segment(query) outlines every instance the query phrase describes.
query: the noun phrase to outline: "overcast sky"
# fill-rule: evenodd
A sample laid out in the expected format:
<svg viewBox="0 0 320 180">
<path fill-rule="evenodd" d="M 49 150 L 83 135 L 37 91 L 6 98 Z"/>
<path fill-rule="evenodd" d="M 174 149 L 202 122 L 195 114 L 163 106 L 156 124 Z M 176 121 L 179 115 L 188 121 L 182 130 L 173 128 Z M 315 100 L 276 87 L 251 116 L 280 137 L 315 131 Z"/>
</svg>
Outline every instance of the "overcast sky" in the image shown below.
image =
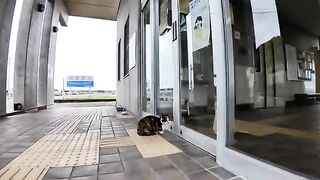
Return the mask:
<svg viewBox="0 0 320 180">
<path fill-rule="evenodd" d="M 63 78 L 69 75 L 82 76 L 94 76 L 95 84 L 93 89 L 100 90 L 116 90 L 116 50 L 117 46 L 116 39 L 117 34 L 116 29 L 116 21 L 109 21 L 96 19 L 75 17 L 69 16 L 68 27 L 59 27 L 57 45 L 55 75 L 55 88 L 61 90 L 63 86 Z"/>
</svg>

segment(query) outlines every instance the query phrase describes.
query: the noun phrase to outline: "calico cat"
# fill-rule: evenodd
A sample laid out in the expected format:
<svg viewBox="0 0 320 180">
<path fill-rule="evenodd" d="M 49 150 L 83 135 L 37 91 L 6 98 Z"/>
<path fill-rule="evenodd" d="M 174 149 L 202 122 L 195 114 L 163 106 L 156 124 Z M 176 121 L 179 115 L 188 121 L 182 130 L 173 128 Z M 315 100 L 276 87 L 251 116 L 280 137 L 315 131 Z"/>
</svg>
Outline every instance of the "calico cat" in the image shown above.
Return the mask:
<svg viewBox="0 0 320 180">
<path fill-rule="evenodd" d="M 137 130 L 137 134 L 141 136 L 146 136 L 155 135 L 156 133 L 160 133 L 163 131 L 162 126 L 164 124 L 168 123 L 169 119 L 168 115 L 164 115 L 164 114 L 159 117 L 157 116 L 149 115 L 143 118 L 139 121 Z"/>
</svg>

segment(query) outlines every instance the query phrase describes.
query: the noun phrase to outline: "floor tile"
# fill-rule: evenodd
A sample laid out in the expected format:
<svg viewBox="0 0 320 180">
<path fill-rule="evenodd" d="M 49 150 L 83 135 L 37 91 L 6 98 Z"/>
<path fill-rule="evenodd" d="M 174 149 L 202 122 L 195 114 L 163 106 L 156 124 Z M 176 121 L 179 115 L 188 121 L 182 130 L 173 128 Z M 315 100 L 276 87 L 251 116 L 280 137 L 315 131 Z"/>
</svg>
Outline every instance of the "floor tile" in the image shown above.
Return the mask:
<svg viewBox="0 0 320 180">
<path fill-rule="evenodd" d="M 108 135 L 101 135 L 101 139 L 109 138 L 113 138 L 116 137 L 112 134 Z"/>
<path fill-rule="evenodd" d="M 77 166 L 73 168 L 72 172 L 71 177 L 79 177 L 88 176 L 97 175 L 98 169 L 98 165 L 91 165 L 87 166 Z"/>
<path fill-rule="evenodd" d="M 141 152 L 135 151 L 131 151 L 133 152 L 129 152 L 121 153 L 120 156 L 121 160 L 124 161 L 129 161 L 138 159 L 142 159 L 143 158 L 141 154 L 139 153 Z"/>
<path fill-rule="evenodd" d="M 196 158 L 191 158 L 195 161 L 203 166 L 203 167 L 208 168 L 216 167 L 219 165 L 216 162 L 216 158 L 212 156 L 208 156 L 204 157 Z"/>
<path fill-rule="evenodd" d="M 18 157 L 21 153 L 11 152 L 6 152 L 8 153 L 3 153 L 0 157 L 0 159 L 9 159 Z"/>
<path fill-rule="evenodd" d="M 178 155 L 173 155 L 169 156 L 170 161 L 180 170 L 186 174 L 189 175 L 200 171 L 205 169 L 202 167 L 194 161 L 184 155 L 182 155 L 176 154 Z"/>
<path fill-rule="evenodd" d="M 104 155 L 117 154 L 119 153 L 118 148 L 101 148 L 100 151 L 100 155 Z"/>
<path fill-rule="evenodd" d="M 134 174 L 126 174 L 126 171 L 125 173 L 127 178 L 129 178 L 131 180 L 163 180 L 165 179 L 161 179 L 154 171 L 150 170 L 145 170 L 138 173 Z"/>
<path fill-rule="evenodd" d="M 102 174 L 107 174 L 118 173 L 123 172 L 123 167 L 121 163 L 122 162 L 113 162 L 115 163 L 99 164 L 99 172 L 97 173 Z"/>
<path fill-rule="evenodd" d="M 45 176 L 46 179 L 54 179 L 69 178 L 71 174 L 72 170 L 72 167 L 56 167 L 54 168 L 50 168 Z"/>
<path fill-rule="evenodd" d="M 14 147 L 10 149 L 9 148 L 8 152 L 13 153 L 21 153 L 25 151 L 25 150 L 29 148 L 25 147 Z"/>
<path fill-rule="evenodd" d="M 98 180 L 131 180 L 130 177 L 127 176 L 123 173 L 117 173 L 115 174 L 106 174 L 100 175 L 98 176 Z"/>
<path fill-rule="evenodd" d="M 182 164 L 187 162 L 192 159 L 190 159 L 190 158 L 183 153 L 179 153 L 170 155 L 166 156 L 170 159 L 170 161 L 175 163 Z"/>
<path fill-rule="evenodd" d="M 161 168 L 164 167 L 172 165 L 172 164 L 169 160 L 167 156 L 159 156 L 161 157 L 150 158 L 146 159 L 146 161 L 150 166 L 150 167 L 156 171 L 156 170 Z"/>
<path fill-rule="evenodd" d="M 180 148 L 184 153 L 191 157 L 195 157 L 195 158 L 208 156 L 209 154 L 205 152 L 199 148 L 192 144 L 184 144 L 186 145 L 182 145 Z"/>
<path fill-rule="evenodd" d="M 151 170 L 151 168 L 147 161 L 144 159 L 137 159 L 139 160 L 134 160 L 126 162 L 123 162 L 124 170 L 126 174 L 130 174 L 131 175 L 143 172 L 143 171 L 147 171 Z"/>
<path fill-rule="evenodd" d="M 230 179 L 232 180 L 245 180 L 243 178 L 239 177 L 235 177 L 235 178 Z"/>
<path fill-rule="evenodd" d="M 130 152 L 134 151 L 138 151 L 139 150 L 135 147 L 137 146 L 130 146 L 126 147 L 120 147 L 119 150 L 120 153 Z"/>
<path fill-rule="evenodd" d="M 220 179 L 209 172 L 205 170 L 192 174 L 189 176 L 190 180 L 220 180 Z"/>
<path fill-rule="evenodd" d="M 98 178 L 98 176 L 96 175 L 94 176 L 90 176 L 80 177 L 70 178 L 70 180 L 97 180 Z"/>
<path fill-rule="evenodd" d="M 111 154 L 109 155 L 102 155 L 101 154 L 99 163 L 103 164 L 105 163 L 118 162 L 120 161 L 120 157 L 119 154 Z"/>
<path fill-rule="evenodd" d="M 228 179 L 234 177 L 235 177 L 235 175 L 225 169 L 221 167 L 215 167 L 217 168 L 212 168 L 208 170 L 210 171 L 219 177 L 223 179 Z"/>
<path fill-rule="evenodd" d="M 13 158 L 7 158 L 5 159 L 0 159 L 0 170 L 6 166 L 12 161 L 15 159 Z"/>
<path fill-rule="evenodd" d="M 157 169 L 156 171 L 155 169 L 155 173 L 158 174 L 161 179 L 170 180 L 182 180 L 187 179 L 183 174 L 179 172 L 177 168 L 172 165 L 168 165 L 170 166 L 165 166 Z"/>
</svg>

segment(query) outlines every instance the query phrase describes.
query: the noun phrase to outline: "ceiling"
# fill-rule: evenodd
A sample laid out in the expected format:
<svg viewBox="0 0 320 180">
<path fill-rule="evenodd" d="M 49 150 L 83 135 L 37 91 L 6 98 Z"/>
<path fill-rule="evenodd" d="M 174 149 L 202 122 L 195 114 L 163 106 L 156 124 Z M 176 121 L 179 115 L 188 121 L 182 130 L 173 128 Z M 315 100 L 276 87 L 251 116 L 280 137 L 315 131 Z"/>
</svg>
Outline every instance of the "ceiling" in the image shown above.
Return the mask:
<svg viewBox="0 0 320 180">
<path fill-rule="evenodd" d="M 120 0 L 64 0 L 70 16 L 77 16 L 94 18 L 110 20 L 116 21 L 119 3 Z"/>
<path fill-rule="evenodd" d="M 312 34 L 320 37 L 320 0 L 289 0 L 291 1 L 285 0 L 276 0 L 279 15 L 286 21 L 289 22 L 298 26 L 302 29 Z"/>
</svg>

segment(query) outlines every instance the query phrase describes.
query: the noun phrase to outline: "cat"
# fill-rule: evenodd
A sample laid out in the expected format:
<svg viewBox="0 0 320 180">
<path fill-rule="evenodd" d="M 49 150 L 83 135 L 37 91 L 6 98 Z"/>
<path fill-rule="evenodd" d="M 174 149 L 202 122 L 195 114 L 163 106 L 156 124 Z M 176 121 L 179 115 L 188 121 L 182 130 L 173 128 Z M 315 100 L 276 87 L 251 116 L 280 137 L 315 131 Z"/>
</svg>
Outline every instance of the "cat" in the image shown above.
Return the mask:
<svg viewBox="0 0 320 180">
<path fill-rule="evenodd" d="M 162 114 L 160 117 L 158 116 L 149 115 L 144 117 L 139 121 L 137 130 L 137 134 L 141 136 L 149 136 L 154 135 L 158 133 L 162 133 L 163 131 L 162 125 L 167 123 L 169 122 L 169 118 L 168 115 Z"/>
</svg>

